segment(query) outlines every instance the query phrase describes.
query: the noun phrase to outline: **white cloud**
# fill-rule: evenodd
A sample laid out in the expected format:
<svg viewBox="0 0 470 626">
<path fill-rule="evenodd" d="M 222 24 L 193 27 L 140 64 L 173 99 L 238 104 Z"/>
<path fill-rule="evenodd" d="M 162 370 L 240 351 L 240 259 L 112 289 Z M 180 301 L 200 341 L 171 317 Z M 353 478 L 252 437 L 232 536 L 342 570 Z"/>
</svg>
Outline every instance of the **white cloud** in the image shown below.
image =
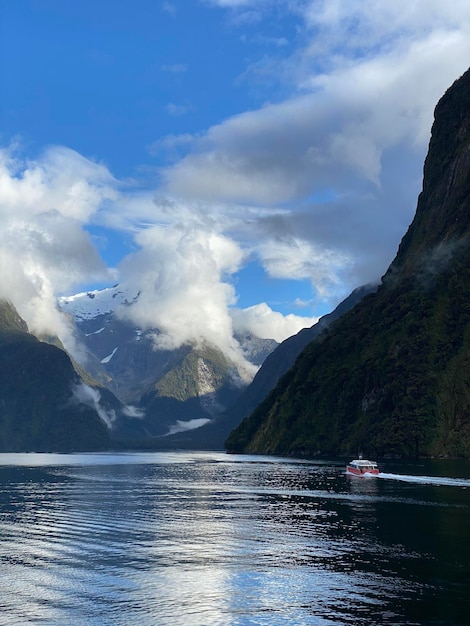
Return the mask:
<svg viewBox="0 0 470 626">
<path fill-rule="evenodd" d="M 83 383 L 80 383 L 75 386 L 73 390 L 73 398 L 80 403 L 85 404 L 95 410 L 108 429 L 113 429 L 116 421 L 116 412 L 112 409 L 105 409 L 101 404 L 101 395 L 98 390 Z"/>
<path fill-rule="evenodd" d="M 163 436 L 167 436 L 178 433 L 196 429 L 201 427 L 211 421 L 207 418 L 199 418 L 186 421 L 182 420 L 177 420 L 175 424 L 170 427 L 168 432 Z"/>
<path fill-rule="evenodd" d="M 211 128 L 196 142 L 194 151 L 163 173 L 170 192 L 211 201 L 220 201 L 271 204 L 295 201 L 327 185 L 355 187 L 367 180 L 379 186 L 382 175 L 382 159 L 385 151 L 401 144 L 406 151 L 417 147 L 423 152 L 430 130 L 434 106 L 449 84 L 465 70 L 470 56 L 470 37 L 463 33 L 447 33 L 433 32 L 423 40 L 412 42 L 405 51 L 394 50 L 380 57 L 345 64 L 330 74 L 303 76 L 302 89 L 311 92 L 295 96 L 279 104 L 266 106 L 259 110 L 239 115 Z"/>
<path fill-rule="evenodd" d="M 283 100 L 228 118 L 194 138 L 188 154 L 161 172 L 168 192 L 194 202 L 237 206 L 241 218 L 246 207 L 259 207 L 259 215 L 250 214 L 251 235 L 244 231 L 255 255 L 272 277 L 309 278 L 316 292 L 326 297 L 345 295 L 360 283 L 378 279 L 394 256 L 400 239 L 412 219 L 421 182 L 422 166 L 431 129 L 435 104 L 451 83 L 467 69 L 470 56 L 470 5 L 462 0 L 448 6 L 436 0 L 401 1 L 392 5 L 368 0 L 319 0 L 276 5 L 276 9 L 293 10 L 304 20 L 303 45 L 276 67 L 277 75 L 286 78 L 292 94 Z M 268 3 L 244 2 L 239 9 L 255 8 L 267 12 L 274 8 Z M 218 6 L 236 8 L 237 3 L 219 2 Z M 238 235 L 244 229 L 240 221 Z"/>
<path fill-rule="evenodd" d="M 90 161 L 70 150 L 55 147 L 49 149 L 35 162 L 20 159 L 11 149 L 0 150 L 0 297 L 11 300 L 32 331 L 39 333 L 57 333 L 64 342 L 73 347 L 67 321 L 56 310 L 56 296 L 58 292 L 66 291 L 82 281 L 107 277 L 108 273 L 93 245 L 89 235 L 83 228 L 102 203 L 115 197 L 114 180 L 105 167 Z"/>
<path fill-rule="evenodd" d="M 148 151 L 175 163 L 160 171 L 164 185 L 151 191 L 122 186 L 106 167 L 65 148 L 51 147 L 35 161 L 22 159 L 11 150 L 0 150 L 0 297 L 9 297 L 34 331 L 55 331 L 67 339 L 67 325 L 55 308 L 55 297 L 80 283 L 108 275 L 85 228 L 95 223 L 133 235 L 137 250 L 120 264 L 120 280 L 142 289 L 133 317 L 140 325 L 160 328 L 159 345 L 176 346 L 186 341 L 213 341 L 242 366 L 247 366 L 232 332 L 235 324 L 280 341 L 315 319 L 282 315 L 260 302 L 242 311 L 237 308 L 233 275 L 250 260 L 259 262 L 270 277 L 311 281 L 313 295 L 335 304 L 357 285 L 377 279 L 391 261 L 399 241 L 413 217 L 434 106 L 447 87 L 467 69 L 470 52 L 470 4 L 465 0 L 446 4 L 439 0 L 397 0 L 393 3 L 364 0 L 300 0 L 290 3 L 249 0 L 214 0 L 205 4 L 255 19 L 290 11 L 297 15 L 295 43 L 281 30 L 260 32 L 259 41 L 278 43 L 275 63 L 263 56 L 266 71 L 273 67 L 272 79 L 281 80 L 285 97 L 216 123 L 205 131 L 168 135 L 148 145 Z M 184 63 L 160 66 L 165 73 L 184 74 L 189 67 Z M 174 15 L 177 5 L 163 1 L 162 10 Z M 178 105 L 170 105 L 169 114 L 184 113 Z M 303 42 L 292 54 L 293 44 Z"/>
<path fill-rule="evenodd" d="M 160 332 L 154 339 L 158 348 L 172 349 L 189 342 L 203 343 L 208 342 L 216 345 L 228 356 L 239 364 L 241 375 L 253 375 L 253 369 L 244 359 L 239 345 L 233 337 L 232 322 L 228 308 L 235 303 L 234 287 L 223 279 L 238 270 L 243 262 L 243 252 L 235 242 L 224 236 L 190 222 L 185 224 L 160 226 L 153 226 L 139 233 L 136 239 L 140 247 L 139 251 L 125 259 L 120 269 L 123 284 L 129 284 L 140 291 L 138 302 L 124 312 L 143 328 L 158 328 Z"/>
<path fill-rule="evenodd" d="M 96 210 L 97 205 L 101 202 L 116 197 L 115 186 L 116 182 L 106 167 L 91 161 L 72 150 L 59 146 L 49 147 L 37 161 L 27 160 L 16 154 L 13 148 L 0 150 L 0 201 L 2 209 L 2 215 L 11 214 L 28 217 L 37 215 L 46 211 L 55 210 L 64 216 L 85 223 Z"/>
<path fill-rule="evenodd" d="M 206 3 L 223 8 L 236 8 L 259 4 L 259 0 L 205 0 Z"/>
<path fill-rule="evenodd" d="M 171 162 L 178 159 L 191 147 L 196 137 L 188 133 L 179 135 L 170 134 L 155 141 L 148 145 L 147 148 L 148 153 L 153 156 L 159 156 L 165 160 L 169 159 Z"/>
<path fill-rule="evenodd" d="M 172 198 L 156 197 L 149 191 L 121 189 L 106 168 L 66 149 L 52 148 L 36 161 L 22 161 L 5 150 L 0 152 L 0 267 L 1 273 L 0 296 L 11 300 L 34 333 L 56 333 L 75 357 L 81 360 L 68 320 L 56 307 L 57 294 L 71 290 L 77 284 L 95 279 L 110 277 L 93 245 L 93 241 L 85 228 L 95 222 L 133 233 L 137 250 L 125 259 L 119 269 L 121 282 L 141 292 L 138 303 L 127 312 L 138 325 L 161 330 L 155 341 L 159 347 L 174 348 L 188 342 L 213 343 L 238 364 L 241 375 L 249 380 L 256 369 L 246 361 L 239 345 L 233 336 L 233 324 L 230 312 L 236 301 L 236 293 L 230 278 L 243 267 L 248 254 L 237 241 L 236 229 L 243 236 L 237 207 L 184 203 Z M 245 214 L 258 218 L 261 212 L 247 208 Z M 286 322 L 284 332 L 299 327 L 297 323 Z M 275 331 L 278 337 L 280 322 L 278 318 Z M 233 228 L 232 236 L 223 233 Z"/>
<path fill-rule="evenodd" d="M 177 13 L 177 9 L 175 4 L 171 2 L 166 1 L 161 4 L 161 8 L 162 12 L 166 13 L 172 17 L 176 17 Z"/>
<path fill-rule="evenodd" d="M 349 34 L 350 38 L 341 42 L 341 47 L 365 47 L 390 46 L 390 41 L 417 38 L 427 34 L 436 28 L 459 29 L 469 20 L 469 10 L 467 0 L 456 0 L 450 5 L 443 3 L 439 0 L 396 0 L 392 3 L 378 3 L 373 0 L 309 0 L 299 5 L 308 26 L 316 29 L 316 33 L 333 42 L 327 45 L 330 49 L 340 37 Z"/>
<path fill-rule="evenodd" d="M 285 316 L 272 310 L 266 303 L 261 303 L 244 309 L 232 308 L 231 313 L 235 330 L 239 332 L 247 332 L 252 333 L 260 338 L 271 339 L 281 342 L 300 331 L 303 328 L 309 327 L 313 325 L 318 321 L 318 317 L 303 317 L 290 314 Z"/>
<path fill-rule="evenodd" d="M 185 115 L 191 110 L 191 106 L 189 105 L 183 105 L 172 103 L 168 103 L 166 107 L 167 113 L 171 116 L 178 117 L 184 115 Z"/>
</svg>

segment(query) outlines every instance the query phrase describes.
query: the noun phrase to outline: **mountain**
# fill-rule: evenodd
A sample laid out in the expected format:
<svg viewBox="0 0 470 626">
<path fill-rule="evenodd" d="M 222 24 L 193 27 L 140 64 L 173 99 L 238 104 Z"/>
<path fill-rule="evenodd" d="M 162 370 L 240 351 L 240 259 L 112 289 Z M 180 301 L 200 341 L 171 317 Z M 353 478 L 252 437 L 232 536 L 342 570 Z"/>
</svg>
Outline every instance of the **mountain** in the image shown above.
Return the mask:
<svg viewBox="0 0 470 626">
<path fill-rule="evenodd" d="M 280 378 L 293 366 L 298 356 L 307 345 L 316 338 L 333 322 L 363 299 L 365 295 L 376 290 L 377 285 L 366 285 L 356 289 L 330 313 L 324 316 L 312 327 L 302 329 L 296 334 L 286 339 L 274 350 L 268 355 L 251 383 L 243 392 L 235 403 L 227 412 L 226 420 L 235 420 L 235 425 L 243 418 L 249 415 L 275 386 Z"/>
<path fill-rule="evenodd" d="M 86 355 L 84 366 L 98 381 L 127 405 L 132 405 L 130 410 L 137 419 L 132 419 L 120 420 L 112 435 L 119 440 L 130 439 L 139 445 L 168 446 L 171 440 L 163 440 L 167 436 L 183 431 L 190 440 L 195 429 L 211 420 L 233 403 L 247 384 L 240 376 L 237 365 L 231 361 L 214 345 L 189 343 L 174 349 L 157 348 L 155 339 L 159 336 L 159 329 L 143 329 L 130 322 L 126 310 L 138 301 L 139 294 L 117 286 L 60 298 L 58 306 L 74 320 L 77 341 Z M 246 358 L 254 365 L 260 365 L 266 357 L 278 344 L 273 340 L 261 339 L 248 334 L 236 336 Z"/>
<path fill-rule="evenodd" d="M 297 361 L 263 402 L 228 437 L 226 444 L 229 451 L 305 455 L 351 455 L 361 451 L 378 456 L 470 456 L 470 71 L 467 71 L 445 94 L 436 107 L 429 149 L 424 168 L 423 188 L 419 197 L 415 216 L 399 247 L 396 257 L 383 278 L 379 288 L 329 327 L 301 353 Z"/>
<path fill-rule="evenodd" d="M 226 411 L 219 415 L 214 420 L 200 428 L 193 436 L 191 440 L 183 435 L 171 438 L 175 445 L 182 447 L 189 445 L 196 445 L 218 449 L 222 448 L 224 441 L 232 430 L 260 404 L 268 394 L 276 385 L 278 381 L 294 364 L 301 351 L 333 322 L 363 299 L 368 294 L 376 291 L 377 285 L 366 285 L 356 289 L 330 313 L 322 317 L 316 324 L 309 328 L 304 328 L 278 345 L 266 358 L 252 381 L 241 393 L 234 403 Z"/>
<path fill-rule="evenodd" d="M 81 379 L 65 351 L 53 345 L 40 341 L 28 332 L 27 326 L 10 303 L 2 300 L 0 304 L 0 452 L 25 451 L 58 451 L 63 452 L 107 449 L 110 445 L 109 430 L 93 405 L 90 395 L 94 393 Z"/>
</svg>

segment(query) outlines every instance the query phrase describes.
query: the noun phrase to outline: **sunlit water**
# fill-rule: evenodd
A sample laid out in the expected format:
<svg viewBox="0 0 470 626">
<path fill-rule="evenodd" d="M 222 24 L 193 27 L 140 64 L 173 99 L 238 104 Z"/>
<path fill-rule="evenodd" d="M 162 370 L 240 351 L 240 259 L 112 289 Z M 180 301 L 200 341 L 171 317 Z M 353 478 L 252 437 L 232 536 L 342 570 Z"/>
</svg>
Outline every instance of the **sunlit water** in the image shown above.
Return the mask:
<svg viewBox="0 0 470 626">
<path fill-rule="evenodd" d="M 209 453 L 155 453 L 59 455 L 0 455 L 0 624 L 89 625 L 273 625 L 470 624 L 470 465 L 389 465 L 378 478 L 346 477 L 343 463 L 314 462 Z"/>
</svg>

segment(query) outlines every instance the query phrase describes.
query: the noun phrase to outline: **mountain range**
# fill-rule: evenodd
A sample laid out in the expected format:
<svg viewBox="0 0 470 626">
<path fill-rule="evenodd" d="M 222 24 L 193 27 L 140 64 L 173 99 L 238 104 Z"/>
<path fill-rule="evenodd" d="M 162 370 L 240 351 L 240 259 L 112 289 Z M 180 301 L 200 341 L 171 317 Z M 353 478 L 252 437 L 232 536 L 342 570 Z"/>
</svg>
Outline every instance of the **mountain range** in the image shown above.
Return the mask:
<svg viewBox="0 0 470 626">
<path fill-rule="evenodd" d="M 361 451 L 378 456 L 468 456 L 470 450 L 470 72 L 466 73 L 447 91 L 437 106 L 416 214 L 380 284 L 358 288 L 328 316 L 280 344 L 248 335 L 236 337 L 247 363 L 261 367 L 249 386 L 235 363 L 215 345 L 193 342 L 171 349 L 158 346 L 159 330 L 139 328 L 126 313 L 137 302 L 140 294 L 119 286 L 61 298 L 57 305 L 69 318 L 76 350 L 73 358 L 55 337 L 34 337 L 9 301 L 0 301 L 0 451 L 72 451 L 116 448 L 221 448 L 225 438 L 228 451 L 290 455 L 350 455 Z"/>
<path fill-rule="evenodd" d="M 310 328 L 305 328 L 285 340 L 268 355 L 252 381 L 240 394 L 229 408 L 215 416 L 215 418 L 194 432 L 188 433 L 181 433 L 168 438 L 168 444 L 177 447 L 195 447 L 220 449 L 231 430 L 237 426 L 243 418 L 247 417 L 276 385 L 278 381 L 294 364 L 301 351 L 333 322 L 363 299 L 366 294 L 376 291 L 377 285 L 370 284 L 356 289 L 330 313 L 324 316 Z"/>
<path fill-rule="evenodd" d="M 134 420 L 122 420 L 114 429 L 114 438 L 142 440 L 150 438 L 153 445 L 158 445 L 157 439 L 179 432 L 187 432 L 211 420 L 234 402 L 247 383 L 240 375 L 237 364 L 229 359 L 217 346 L 206 343 L 187 343 L 173 349 L 163 349 L 156 344 L 160 330 L 155 328 L 143 329 L 132 323 L 126 313 L 138 301 L 139 295 L 116 285 L 111 288 L 82 293 L 58 300 L 61 310 L 69 315 L 75 328 L 75 340 L 85 354 L 82 364 L 92 376 L 130 408 Z M 245 359 L 257 367 L 278 344 L 273 339 L 262 339 L 246 334 L 237 336 Z"/>
<path fill-rule="evenodd" d="M 60 298 L 58 306 L 68 317 L 74 332 L 75 351 L 80 355 L 80 364 L 69 355 L 56 337 L 34 337 L 10 303 L 2 301 L 0 311 L 0 358 L 3 362 L 0 402 L 7 410 L 0 415 L 0 450 L 51 450 L 60 451 L 106 449 L 112 447 L 221 449 L 230 430 L 260 402 L 281 376 L 294 362 L 301 349 L 324 328 L 368 293 L 373 287 L 359 288 L 330 314 L 325 316 L 310 329 L 304 329 L 281 344 L 246 334 L 236 336 L 247 360 L 260 368 L 251 385 L 241 379 L 236 366 L 215 346 L 186 344 L 174 350 L 157 349 L 155 342 L 158 329 L 143 330 L 131 323 L 121 312 L 137 301 L 139 295 L 116 285 L 111 288 L 91 291 Z M 61 370 L 61 376 L 52 375 L 40 359 L 29 362 L 33 350 L 45 355 Z M 21 423 L 21 437 L 15 435 L 15 422 Z M 36 424 L 38 420 L 49 425 L 43 430 Z M 63 428 L 71 437 L 57 435 Z M 83 428 L 82 436 L 77 436 L 76 428 Z M 30 365 L 23 369 L 23 360 Z"/>
</svg>

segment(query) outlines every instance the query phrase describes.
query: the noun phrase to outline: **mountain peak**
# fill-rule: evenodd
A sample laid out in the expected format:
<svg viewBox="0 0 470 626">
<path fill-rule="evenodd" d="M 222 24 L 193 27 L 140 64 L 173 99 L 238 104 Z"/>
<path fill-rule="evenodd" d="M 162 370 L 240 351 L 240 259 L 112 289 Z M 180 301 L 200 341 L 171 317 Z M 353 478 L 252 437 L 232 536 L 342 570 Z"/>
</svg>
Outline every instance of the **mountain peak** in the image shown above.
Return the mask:
<svg viewBox="0 0 470 626">
<path fill-rule="evenodd" d="M 418 270 L 434 262 L 442 265 L 462 243 L 470 238 L 470 69 L 449 88 L 439 101 L 435 108 L 435 115 L 428 152 L 424 166 L 423 188 L 419 197 L 415 216 L 401 243 L 396 257 L 388 273 L 398 270 L 403 273 Z"/>
<path fill-rule="evenodd" d="M 98 316 L 114 312 L 122 306 L 130 305 L 138 299 L 139 295 L 139 291 L 123 287 L 119 285 L 115 285 L 112 287 L 83 292 L 70 296 L 61 296 L 58 301 L 60 308 L 63 312 L 71 314 L 74 319 L 78 321 L 88 320 Z"/>
</svg>

